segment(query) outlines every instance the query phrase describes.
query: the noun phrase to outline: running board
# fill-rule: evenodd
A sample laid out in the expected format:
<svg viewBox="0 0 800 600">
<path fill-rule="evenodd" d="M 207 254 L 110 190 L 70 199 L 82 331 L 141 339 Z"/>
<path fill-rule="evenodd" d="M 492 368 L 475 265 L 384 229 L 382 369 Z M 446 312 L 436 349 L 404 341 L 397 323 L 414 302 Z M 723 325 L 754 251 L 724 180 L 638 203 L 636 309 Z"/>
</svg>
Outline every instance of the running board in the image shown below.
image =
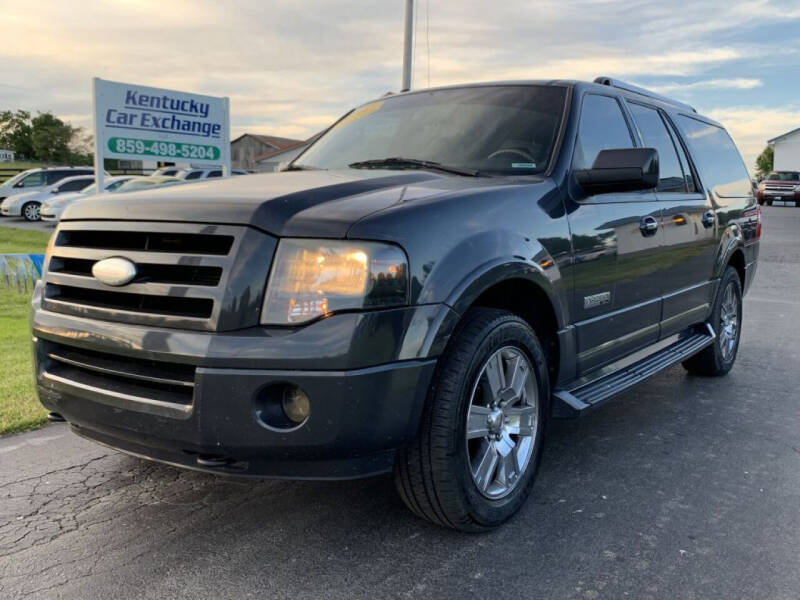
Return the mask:
<svg viewBox="0 0 800 600">
<path fill-rule="evenodd" d="M 557 418 L 574 418 L 585 414 L 611 398 L 642 382 L 652 376 L 688 358 L 713 343 L 717 336 L 710 324 L 705 324 L 702 328 L 642 359 L 621 369 L 569 390 L 561 389 L 554 390 L 553 416 Z"/>
</svg>

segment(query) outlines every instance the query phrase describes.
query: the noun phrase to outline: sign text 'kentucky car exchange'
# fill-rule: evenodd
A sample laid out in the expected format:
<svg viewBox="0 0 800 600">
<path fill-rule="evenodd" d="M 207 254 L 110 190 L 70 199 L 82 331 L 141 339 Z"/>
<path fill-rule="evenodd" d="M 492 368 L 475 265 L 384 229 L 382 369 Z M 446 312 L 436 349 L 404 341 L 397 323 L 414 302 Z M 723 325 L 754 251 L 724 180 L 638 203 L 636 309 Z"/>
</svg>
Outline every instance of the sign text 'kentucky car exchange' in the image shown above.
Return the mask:
<svg viewBox="0 0 800 600">
<path fill-rule="evenodd" d="M 94 79 L 94 94 L 98 149 L 106 158 L 159 160 L 189 162 L 193 164 L 224 164 L 229 162 L 229 116 L 228 99 Z"/>
</svg>

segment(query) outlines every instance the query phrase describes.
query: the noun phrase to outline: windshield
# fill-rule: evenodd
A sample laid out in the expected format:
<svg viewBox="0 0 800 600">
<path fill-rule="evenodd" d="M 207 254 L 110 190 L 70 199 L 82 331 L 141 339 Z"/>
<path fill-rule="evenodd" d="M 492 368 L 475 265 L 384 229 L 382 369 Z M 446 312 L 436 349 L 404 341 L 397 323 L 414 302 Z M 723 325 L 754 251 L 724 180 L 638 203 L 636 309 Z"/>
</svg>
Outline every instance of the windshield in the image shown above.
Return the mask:
<svg viewBox="0 0 800 600">
<path fill-rule="evenodd" d="M 303 154 L 293 166 L 326 169 L 340 169 L 362 161 L 397 157 L 435 162 L 452 167 L 498 175 L 528 175 L 545 171 L 553 151 L 564 109 L 566 88 L 557 86 L 511 85 L 445 89 L 384 98 L 356 109 L 338 123 Z M 396 163 L 385 168 L 413 168 L 412 165 Z"/>
<path fill-rule="evenodd" d="M 767 176 L 767 181 L 800 181 L 800 172 L 786 171 L 779 172 L 775 172 L 771 173 Z"/>
<path fill-rule="evenodd" d="M 12 187 L 18 182 L 30 173 L 30 171 L 24 171 L 19 173 L 1 184 L 0 183 L 0 187 Z"/>
</svg>

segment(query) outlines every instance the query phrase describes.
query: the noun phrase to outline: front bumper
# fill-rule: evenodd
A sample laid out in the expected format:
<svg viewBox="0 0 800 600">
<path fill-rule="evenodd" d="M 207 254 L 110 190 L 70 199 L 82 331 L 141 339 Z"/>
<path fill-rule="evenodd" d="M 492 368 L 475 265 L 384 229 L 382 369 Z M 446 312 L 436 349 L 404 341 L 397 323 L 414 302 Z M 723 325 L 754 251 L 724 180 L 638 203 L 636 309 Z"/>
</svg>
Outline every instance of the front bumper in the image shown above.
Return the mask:
<svg viewBox="0 0 800 600">
<path fill-rule="evenodd" d="M 292 332 L 253 328 L 223 333 L 160 329 L 88 319 L 42 310 L 36 295 L 32 320 L 37 387 L 40 400 L 47 409 L 61 414 L 78 434 L 132 454 L 193 469 L 246 476 L 323 479 L 345 479 L 387 472 L 393 467 L 394 451 L 415 435 L 437 359 L 457 318 L 444 304 L 363 313 L 335 315 Z M 125 384 L 116 387 L 101 378 L 75 378 L 51 357 L 53 347 L 71 347 L 121 358 L 168 360 L 196 366 L 191 402 L 182 405 L 150 401 Z M 260 421 L 257 406 L 263 390 L 272 383 L 288 383 L 302 387 L 311 401 L 309 420 L 294 430 L 277 430 Z"/>
<path fill-rule="evenodd" d="M 11 203 L 4 203 L 0 208 L 0 213 L 3 216 L 21 216 L 21 207 Z"/>
<path fill-rule="evenodd" d="M 62 214 L 64 209 L 59 207 L 53 207 L 45 205 L 42 205 L 40 212 L 40 216 L 41 220 L 51 222 L 56 222 L 60 220 Z"/>
</svg>

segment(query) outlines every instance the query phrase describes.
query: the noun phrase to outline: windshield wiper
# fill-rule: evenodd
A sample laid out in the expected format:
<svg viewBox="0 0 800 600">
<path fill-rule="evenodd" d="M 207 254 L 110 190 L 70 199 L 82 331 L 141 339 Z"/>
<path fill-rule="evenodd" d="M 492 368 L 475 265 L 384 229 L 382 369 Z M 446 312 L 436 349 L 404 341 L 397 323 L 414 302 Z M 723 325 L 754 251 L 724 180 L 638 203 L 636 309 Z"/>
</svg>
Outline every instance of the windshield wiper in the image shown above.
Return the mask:
<svg viewBox="0 0 800 600">
<path fill-rule="evenodd" d="M 398 157 L 389 157 L 389 158 L 365 160 L 352 163 L 348 165 L 351 168 L 405 167 L 430 169 L 459 175 L 475 177 L 479 175 L 479 171 L 444 165 L 437 162 L 418 159 Z"/>
</svg>

